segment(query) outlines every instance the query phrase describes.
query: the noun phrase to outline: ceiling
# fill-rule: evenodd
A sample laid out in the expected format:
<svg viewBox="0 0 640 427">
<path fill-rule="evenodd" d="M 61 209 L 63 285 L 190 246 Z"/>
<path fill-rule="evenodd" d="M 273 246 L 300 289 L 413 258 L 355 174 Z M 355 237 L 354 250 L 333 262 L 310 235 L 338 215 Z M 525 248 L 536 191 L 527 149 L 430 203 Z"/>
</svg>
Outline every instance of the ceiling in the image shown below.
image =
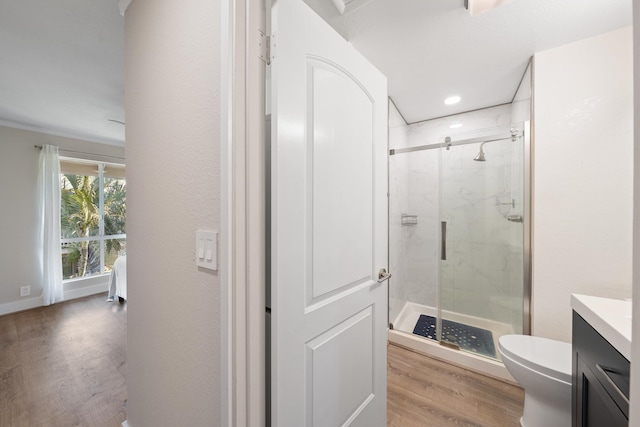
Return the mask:
<svg viewBox="0 0 640 427">
<path fill-rule="evenodd" d="M 370 0 L 349 12 L 349 5 L 344 15 L 340 16 L 331 0 L 304 0 L 387 76 L 389 94 L 406 121 L 410 123 L 511 102 L 524 73 L 530 57 L 535 53 L 575 41 L 624 27 L 632 24 L 631 0 L 515 0 L 487 13 L 472 18 L 464 7 L 464 0 Z M 463 99 L 457 105 L 444 105 L 444 98 L 457 94 Z"/>
<path fill-rule="evenodd" d="M 339 15 L 332 0 L 305 0 L 327 21 L 388 77 L 389 94 L 408 123 L 511 102 L 532 53 L 630 25 L 632 21 L 631 0 L 515 0 L 486 14 L 471 17 L 463 6 L 465 0 L 352 0 L 343 16 Z M 114 0 L 0 0 L 0 124 L 117 145 L 124 145 L 124 126 L 108 119 L 124 121 L 124 21 Z M 463 101 L 453 106 L 444 106 L 443 99 L 451 95 L 460 95 Z"/>
<path fill-rule="evenodd" d="M 124 126 L 107 119 L 124 120 L 124 22 L 115 0 L 0 0 L 0 125 L 22 128 L 116 145 L 124 145 Z"/>
</svg>

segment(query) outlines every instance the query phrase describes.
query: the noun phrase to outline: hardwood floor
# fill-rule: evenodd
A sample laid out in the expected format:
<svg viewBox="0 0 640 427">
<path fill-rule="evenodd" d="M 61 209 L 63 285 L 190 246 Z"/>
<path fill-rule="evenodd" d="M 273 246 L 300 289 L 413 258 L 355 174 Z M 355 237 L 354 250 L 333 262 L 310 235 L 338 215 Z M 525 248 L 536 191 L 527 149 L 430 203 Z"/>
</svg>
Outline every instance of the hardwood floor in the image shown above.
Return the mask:
<svg viewBox="0 0 640 427">
<path fill-rule="evenodd" d="M 0 317 L 0 427 L 47 427 L 64 426 L 119 427 L 126 418 L 127 393 L 125 380 L 126 360 L 126 304 L 106 303 L 106 293 Z"/>
<path fill-rule="evenodd" d="M 524 391 L 519 387 L 460 368 L 438 360 L 427 357 L 395 345 L 389 344 L 388 349 L 388 427 L 433 427 L 466 426 L 501 427 L 519 426 L 519 419 L 522 415 L 524 398 Z"/>
<path fill-rule="evenodd" d="M 126 304 L 106 303 L 106 294 L 99 295 L 0 317 L 0 427 L 67 427 L 72 426 L 119 427 L 126 418 L 127 393 L 125 379 L 126 353 Z M 524 393 L 520 388 L 424 356 L 394 345 L 388 345 L 388 427 L 425 427 L 474 426 L 499 427 L 518 426 L 522 410 Z"/>
</svg>

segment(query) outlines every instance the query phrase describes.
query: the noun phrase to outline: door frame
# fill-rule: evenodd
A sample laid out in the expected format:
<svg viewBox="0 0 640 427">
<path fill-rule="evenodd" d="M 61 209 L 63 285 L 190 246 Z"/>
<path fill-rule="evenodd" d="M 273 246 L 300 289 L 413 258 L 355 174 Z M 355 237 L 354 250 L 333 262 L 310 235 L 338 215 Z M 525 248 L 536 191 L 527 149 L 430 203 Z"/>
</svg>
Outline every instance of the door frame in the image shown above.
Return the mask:
<svg viewBox="0 0 640 427">
<path fill-rule="evenodd" d="M 236 343 L 249 343 L 250 337 L 265 332 L 255 317 L 246 322 L 246 311 L 253 299 L 262 300 L 255 296 L 255 287 L 251 288 L 247 279 L 247 266 L 261 261 L 255 257 L 258 251 L 247 251 L 247 245 L 255 247 L 255 243 L 247 240 L 246 231 L 253 218 L 248 217 L 246 209 L 248 201 L 259 202 L 259 198 L 250 200 L 245 185 L 255 179 L 246 167 L 248 163 L 247 155 L 252 156 L 250 140 L 244 132 L 252 125 L 261 125 L 247 113 L 246 106 L 250 100 L 264 100 L 264 93 L 248 85 L 250 79 L 246 74 L 246 61 L 252 64 L 258 60 L 256 55 L 251 56 L 248 51 L 252 51 L 245 35 L 255 36 L 257 32 L 246 32 L 251 26 L 249 15 L 266 8 L 260 6 L 265 0 L 222 0 L 221 45 L 222 49 L 221 68 L 221 197 L 221 270 L 221 413 L 222 427 L 263 426 L 265 417 L 259 418 L 253 413 L 264 413 L 264 398 L 259 408 L 249 409 L 250 397 L 264 390 L 264 375 L 259 375 L 260 364 L 256 365 L 254 359 L 249 360 L 246 345 L 239 345 L 236 350 Z M 634 215 L 634 249 L 640 247 L 640 208 Z M 634 38 L 639 39 L 638 21 L 640 17 L 640 7 L 633 7 Z M 640 150 L 635 151 L 635 183 L 640 182 Z M 632 370 L 632 389 L 640 383 L 640 367 Z M 640 289 L 640 269 L 634 269 L 633 286 L 635 292 Z M 634 298 L 633 309 L 635 317 L 640 317 L 640 298 Z M 635 106 L 640 106 L 640 85 L 635 85 Z M 640 404 L 635 410 L 631 410 L 630 419 L 640 418 Z M 640 190 L 634 190 L 634 201 L 636 206 L 640 205 Z M 633 350 L 640 350 L 640 339 L 633 339 Z M 640 62 L 640 54 L 636 48 L 634 59 L 636 64 Z M 635 261 L 640 261 L 640 250 L 634 250 Z M 640 328 L 634 328 L 634 338 L 640 337 Z M 236 305 L 237 296 L 247 296 Z M 640 80 L 640 73 L 634 72 L 635 81 Z M 640 108 L 636 108 L 636 121 L 640 116 Z M 640 0 L 633 0 L 634 6 L 640 6 Z M 253 258 L 253 263 L 248 259 L 249 253 Z M 253 83 L 265 80 L 253 79 Z M 265 106 L 263 101 L 255 104 Z M 640 140 L 636 133 L 635 141 Z"/>
<path fill-rule="evenodd" d="M 266 423 L 266 320 L 265 316 L 266 288 L 266 154 L 265 149 L 266 89 L 266 64 L 262 58 L 264 54 L 260 47 L 265 41 L 260 36 L 268 34 L 268 16 L 271 0 L 222 0 L 221 5 L 221 40 L 220 133 L 221 189 L 220 305 L 221 327 L 220 335 L 221 377 L 221 425 L 225 427 L 264 427 Z"/>
<path fill-rule="evenodd" d="M 221 308 L 221 420 L 224 427 L 261 427 L 265 425 L 266 372 L 265 333 L 265 261 L 266 251 L 265 196 L 265 111 L 266 65 L 260 58 L 260 31 L 266 35 L 266 0 L 222 0 L 221 5 L 221 143 Z"/>
</svg>

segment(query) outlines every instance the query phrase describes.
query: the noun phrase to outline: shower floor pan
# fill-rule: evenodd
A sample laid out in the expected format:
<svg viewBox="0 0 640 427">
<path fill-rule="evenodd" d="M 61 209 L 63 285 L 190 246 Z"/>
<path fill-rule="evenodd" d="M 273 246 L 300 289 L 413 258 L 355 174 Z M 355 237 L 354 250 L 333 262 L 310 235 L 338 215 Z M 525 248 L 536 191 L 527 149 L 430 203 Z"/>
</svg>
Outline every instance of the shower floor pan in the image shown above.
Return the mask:
<svg viewBox="0 0 640 427">
<path fill-rule="evenodd" d="M 442 339 L 448 343 L 456 346 L 460 349 L 493 358 L 497 358 L 492 332 L 488 330 L 456 322 L 446 319 L 442 319 Z M 435 317 L 421 314 L 417 323 L 413 330 L 413 334 L 425 337 L 433 340 L 437 340 L 437 320 Z"/>
<path fill-rule="evenodd" d="M 499 360 L 498 345 L 498 340 L 500 336 L 514 333 L 512 326 L 507 324 L 453 312 L 443 311 L 443 320 L 456 323 L 462 326 L 450 323 L 445 325 L 445 334 L 455 331 L 449 341 L 459 341 L 461 349 L 477 355 Z M 403 307 L 393 323 L 393 329 L 408 333 L 417 335 L 426 339 L 436 339 L 428 337 L 429 333 L 424 317 L 420 323 L 421 316 L 429 316 L 437 319 L 438 310 L 433 307 L 407 302 Z M 490 343 L 477 342 L 483 340 L 491 340 Z"/>
</svg>

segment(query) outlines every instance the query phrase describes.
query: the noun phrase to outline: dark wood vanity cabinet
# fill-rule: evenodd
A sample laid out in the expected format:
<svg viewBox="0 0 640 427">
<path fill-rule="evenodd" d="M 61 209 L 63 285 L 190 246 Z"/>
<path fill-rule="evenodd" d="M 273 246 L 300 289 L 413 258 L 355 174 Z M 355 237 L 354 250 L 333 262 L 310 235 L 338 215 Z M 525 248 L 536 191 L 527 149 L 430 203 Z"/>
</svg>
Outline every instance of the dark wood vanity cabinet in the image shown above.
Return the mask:
<svg viewBox="0 0 640 427">
<path fill-rule="evenodd" d="M 588 427 L 615 427 L 628 425 L 629 403 L 630 362 L 623 356 L 606 340 L 578 314 L 574 310 L 573 314 L 572 407 L 572 427 Z"/>
</svg>

